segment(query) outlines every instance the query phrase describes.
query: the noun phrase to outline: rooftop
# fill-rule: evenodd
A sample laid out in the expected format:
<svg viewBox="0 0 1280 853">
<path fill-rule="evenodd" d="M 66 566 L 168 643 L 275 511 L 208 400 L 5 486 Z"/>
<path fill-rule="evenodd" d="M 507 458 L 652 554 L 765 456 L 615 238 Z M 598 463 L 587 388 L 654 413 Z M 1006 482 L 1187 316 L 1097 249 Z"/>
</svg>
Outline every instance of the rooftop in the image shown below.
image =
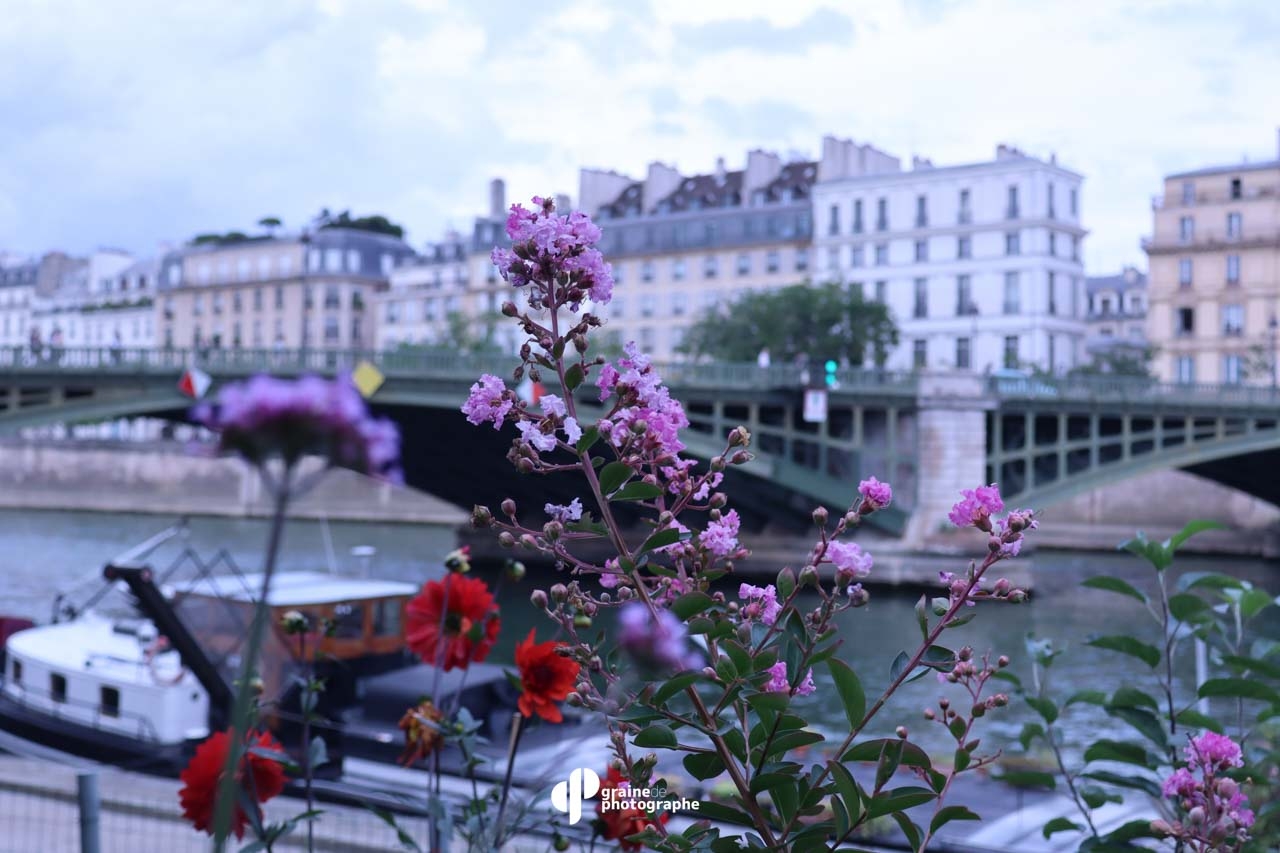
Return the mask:
<svg viewBox="0 0 1280 853">
<path fill-rule="evenodd" d="M 1168 179 L 1175 179 L 1206 176 L 1219 174 L 1252 171 L 1280 170 L 1280 159 L 1275 160 L 1252 162 L 1245 161 L 1240 163 L 1206 167 L 1195 170 L 1170 174 L 1165 177 Z"/>
<path fill-rule="evenodd" d="M 1086 278 L 1086 293 L 1092 293 L 1107 291 L 1126 292 L 1130 290 L 1143 289 L 1147 288 L 1147 275 L 1134 267 L 1127 267 L 1119 273 L 1105 276 L 1095 276 Z"/>
</svg>

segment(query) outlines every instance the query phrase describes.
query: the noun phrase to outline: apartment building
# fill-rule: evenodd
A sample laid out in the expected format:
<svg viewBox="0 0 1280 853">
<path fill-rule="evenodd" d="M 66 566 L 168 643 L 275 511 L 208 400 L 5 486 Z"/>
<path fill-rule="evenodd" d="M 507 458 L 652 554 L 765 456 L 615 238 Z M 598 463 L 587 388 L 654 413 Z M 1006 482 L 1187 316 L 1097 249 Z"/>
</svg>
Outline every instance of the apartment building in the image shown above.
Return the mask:
<svg viewBox="0 0 1280 853">
<path fill-rule="evenodd" d="M 998 146 L 994 160 L 955 166 L 934 166 L 928 159 L 914 158 L 910 170 L 901 169 L 896 158 L 867 159 L 852 140 L 824 139 L 823 170 L 813 189 L 815 280 L 837 279 L 862 288 L 865 297 L 887 303 L 900 331 L 900 345 L 889 358 L 890 368 L 989 371 L 1004 368 L 1033 368 L 1058 373 L 1084 361 L 1085 303 L 1081 244 L 1086 232 L 1081 223 L 1081 176 L 1050 159 L 1046 162 L 1005 145 Z"/>
<path fill-rule="evenodd" d="M 370 306 L 376 293 L 385 288 L 392 269 L 414 253 L 405 241 L 383 234 L 348 228 L 323 227 L 313 231 L 287 236 L 264 236 L 188 247 L 165 255 L 160 264 L 156 306 L 158 344 L 165 347 L 304 348 L 340 349 L 373 347 L 375 339 Z"/>
<path fill-rule="evenodd" d="M 1086 278 L 1087 309 L 1086 320 L 1086 350 L 1090 358 L 1118 348 L 1141 353 L 1147 346 L 1146 328 L 1147 306 L 1147 276 L 1134 267 L 1125 267 L 1119 274 Z"/>
<path fill-rule="evenodd" d="M 1153 234 L 1142 242 L 1149 258 L 1150 302 L 1147 336 L 1157 349 L 1156 370 L 1162 379 L 1183 382 L 1237 383 L 1245 381 L 1272 382 L 1273 370 L 1260 368 L 1259 362 L 1275 362 L 1277 315 L 1280 310 L 1280 158 L 1272 161 L 1211 167 L 1165 176 L 1162 194 L 1153 199 Z"/>
<path fill-rule="evenodd" d="M 374 309 L 376 345 L 381 349 L 393 349 L 406 345 L 439 345 L 451 343 L 458 333 L 478 340 L 494 334 L 494 344 L 514 352 L 521 340 L 518 329 L 511 323 L 496 323 L 503 302 L 518 296 L 500 277 L 489 257 L 494 246 L 510 244 L 504 231 L 507 213 L 504 181 L 495 178 L 490 184 L 488 214 L 474 219 L 470 233 L 448 231 L 440 241 L 428 244 L 420 254 L 410 257 L 390 272 L 388 288 L 376 296 Z M 568 200 L 562 197 L 561 209 L 568 209 Z"/>
<path fill-rule="evenodd" d="M 28 341 L 31 304 L 34 298 L 39 271 L 39 262 L 6 257 L 5 263 L 0 264 L 0 346 L 11 347 L 27 345 Z"/>
</svg>

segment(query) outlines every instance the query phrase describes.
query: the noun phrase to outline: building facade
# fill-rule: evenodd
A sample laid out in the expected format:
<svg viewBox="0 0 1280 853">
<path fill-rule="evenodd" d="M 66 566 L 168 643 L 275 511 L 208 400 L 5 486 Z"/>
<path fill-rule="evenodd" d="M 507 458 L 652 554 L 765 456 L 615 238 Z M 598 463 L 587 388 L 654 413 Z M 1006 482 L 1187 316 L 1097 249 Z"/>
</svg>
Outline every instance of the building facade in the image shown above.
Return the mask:
<svg viewBox="0 0 1280 853">
<path fill-rule="evenodd" d="M 1147 306 L 1147 275 L 1133 267 L 1126 267 L 1117 275 L 1086 278 L 1087 313 L 1086 351 L 1091 359 L 1118 348 L 1136 354 L 1143 352 L 1147 346 L 1146 328 Z"/>
<path fill-rule="evenodd" d="M 6 257 L 6 263 L 0 264 L 0 346 L 13 347 L 28 345 L 28 341 L 31 306 L 35 296 L 39 269 L 39 262 Z"/>
<path fill-rule="evenodd" d="M 1150 342 L 1157 348 L 1156 369 L 1159 376 L 1167 381 L 1225 383 L 1273 382 L 1280 293 L 1280 164 L 1280 160 L 1208 168 L 1169 175 L 1164 180 L 1163 194 L 1153 199 L 1153 234 L 1142 243 L 1149 257 L 1150 309 L 1147 331 Z"/>
<path fill-rule="evenodd" d="M 376 344 L 371 306 L 374 296 L 386 286 L 391 270 L 414 253 L 400 238 L 347 228 L 322 228 L 298 235 L 251 238 L 226 244 L 190 246 L 165 256 L 160 263 L 155 320 L 159 347 L 181 347 L 362 349 Z"/>
<path fill-rule="evenodd" d="M 993 161 L 940 168 L 916 157 L 910 170 L 901 170 L 896 159 L 866 161 L 852 142 L 828 139 L 824 144 L 824 160 L 833 162 L 813 188 L 815 278 L 841 280 L 862 289 L 866 298 L 886 302 L 899 328 L 900 343 L 887 363 L 891 368 L 988 371 L 1005 368 L 1032 368 L 1054 373 L 1064 372 L 1084 361 L 1085 305 L 1081 245 L 1086 232 L 1081 225 L 1081 176 L 1057 164 L 1055 159 L 1043 161 L 1001 144 Z"/>
</svg>

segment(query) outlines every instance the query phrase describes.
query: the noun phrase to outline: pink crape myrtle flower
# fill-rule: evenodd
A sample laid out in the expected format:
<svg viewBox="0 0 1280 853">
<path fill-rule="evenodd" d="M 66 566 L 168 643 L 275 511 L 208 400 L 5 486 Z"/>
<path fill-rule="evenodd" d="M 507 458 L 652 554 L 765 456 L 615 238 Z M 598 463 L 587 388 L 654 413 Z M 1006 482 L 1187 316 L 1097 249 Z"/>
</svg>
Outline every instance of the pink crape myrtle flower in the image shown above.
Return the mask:
<svg viewBox="0 0 1280 853">
<path fill-rule="evenodd" d="M 553 286 L 573 310 L 586 297 L 598 305 L 610 302 L 614 282 L 610 266 L 595 246 L 602 233 L 586 214 L 576 211 L 563 215 L 556 214 L 553 200 L 535 196 L 532 200 L 535 209 L 529 210 L 518 204 L 511 206 L 505 230 L 512 243 L 511 248 L 495 248 L 490 257 L 502 278 L 515 287 L 534 285 Z M 543 307 L 547 294 L 535 286 L 529 292 L 529 303 L 536 308 Z"/>
<path fill-rule="evenodd" d="M 990 519 L 993 514 L 1003 511 L 1004 504 L 996 484 L 962 491 L 962 500 L 954 504 L 948 515 L 949 520 L 958 527 L 974 527 L 991 533 L 991 524 Z"/>
<path fill-rule="evenodd" d="M 873 563 L 872 555 L 865 553 L 857 543 L 842 543 L 838 541 L 832 541 L 828 543 L 826 555 L 836 567 L 837 576 L 845 581 L 857 578 L 863 578 L 870 574 Z"/>
<path fill-rule="evenodd" d="M 790 693 L 799 696 L 810 695 L 816 691 L 816 687 L 811 670 L 807 671 L 800 684 L 792 689 L 788 675 L 787 664 L 782 660 L 765 670 L 769 673 L 770 678 L 765 684 L 763 689 L 769 692 Z"/>
<path fill-rule="evenodd" d="M 513 396 L 507 393 L 504 383 L 499 377 L 489 374 L 484 374 L 471 386 L 468 398 L 461 409 L 471 424 L 476 425 L 492 422 L 495 430 L 500 429 L 508 413 L 512 410 L 514 402 Z"/>
<path fill-rule="evenodd" d="M 558 505 L 547 502 L 544 507 L 544 511 L 555 520 L 562 523 L 579 521 L 582 517 L 583 507 L 580 499 L 575 497 L 568 505 Z"/>
<path fill-rule="evenodd" d="M 1243 766 L 1243 758 L 1240 746 L 1229 737 L 1208 731 L 1191 739 L 1184 751 L 1184 756 L 1190 766 L 1206 768 L 1214 772 Z"/>
<path fill-rule="evenodd" d="M 739 589 L 739 598 L 748 603 L 741 608 L 741 614 L 747 621 L 758 618 L 762 623 L 770 626 L 774 625 L 782 607 L 777 600 L 775 586 L 771 584 L 763 587 L 742 583 Z"/>
<path fill-rule="evenodd" d="M 881 482 L 874 475 L 859 483 L 858 491 L 862 498 L 861 513 L 866 514 L 872 511 L 885 508 L 892 503 L 892 490 L 890 484 Z"/>
<path fill-rule="evenodd" d="M 735 509 L 721 515 L 720 520 L 710 522 L 704 531 L 699 535 L 699 542 L 717 557 L 726 557 L 735 552 L 738 546 L 737 536 L 740 525 L 740 519 Z"/>
<path fill-rule="evenodd" d="M 685 626 L 674 614 L 667 610 L 658 610 L 656 620 L 646 604 L 635 602 L 623 606 L 619 614 L 619 645 L 634 658 L 644 665 L 673 672 L 690 669 L 699 664 L 699 658 L 686 647 L 687 632 Z"/>
</svg>

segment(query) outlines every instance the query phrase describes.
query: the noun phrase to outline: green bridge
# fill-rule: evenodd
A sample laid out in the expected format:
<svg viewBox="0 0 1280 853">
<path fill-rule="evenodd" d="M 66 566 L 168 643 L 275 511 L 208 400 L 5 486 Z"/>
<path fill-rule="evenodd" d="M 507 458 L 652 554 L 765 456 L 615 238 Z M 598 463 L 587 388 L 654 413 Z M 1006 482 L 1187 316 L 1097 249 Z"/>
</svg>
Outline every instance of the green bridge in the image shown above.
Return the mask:
<svg viewBox="0 0 1280 853">
<path fill-rule="evenodd" d="M 1270 387 L 1164 384 L 1136 379 L 1028 379 L 844 369 L 828 394 L 825 421 L 805 420 L 803 396 L 810 377 L 793 366 L 680 363 L 656 367 L 690 414 L 689 452 L 706 459 L 724 450 L 723 436 L 739 423 L 751 430 L 756 461 L 733 472 L 735 503 L 760 523 L 805 524 L 815 502 L 840 510 L 851 502 L 859 478 L 873 474 L 895 485 L 894 511 L 872 516 L 885 529 L 917 540 L 936 527 L 960 488 L 997 481 L 1009 502 L 1037 508 L 1148 470 L 1182 468 L 1280 505 L 1280 483 L 1271 473 L 1280 458 L 1280 394 Z M 512 434 L 467 425 L 458 410 L 472 381 L 483 371 L 509 377 L 515 358 L 462 356 L 445 352 L 211 349 L 202 351 L 101 348 L 47 348 L 38 354 L 25 347 L 0 350 L 0 433 L 53 423 L 85 423 L 139 416 L 183 419 L 193 402 L 176 389 L 183 370 L 196 365 L 219 383 L 264 372 L 285 376 L 307 373 L 333 374 L 369 361 L 386 377 L 369 402 L 402 426 L 407 483 L 463 505 L 496 500 L 508 492 L 536 504 L 574 493 L 568 479 L 519 477 L 504 461 Z"/>
</svg>

